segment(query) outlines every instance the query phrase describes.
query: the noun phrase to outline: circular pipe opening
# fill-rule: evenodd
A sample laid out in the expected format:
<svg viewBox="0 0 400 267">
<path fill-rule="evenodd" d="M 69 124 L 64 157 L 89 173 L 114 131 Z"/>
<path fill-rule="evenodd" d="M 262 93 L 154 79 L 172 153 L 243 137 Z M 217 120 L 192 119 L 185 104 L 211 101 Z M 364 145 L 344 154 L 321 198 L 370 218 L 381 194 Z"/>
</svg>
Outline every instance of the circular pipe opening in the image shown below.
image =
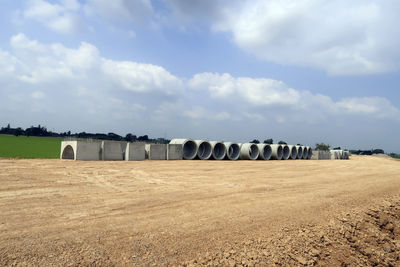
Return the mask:
<svg viewBox="0 0 400 267">
<path fill-rule="evenodd" d="M 257 145 L 255 144 L 251 144 L 249 148 L 249 155 L 251 160 L 254 160 L 258 158 L 259 154 L 259 150 Z"/>
<path fill-rule="evenodd" d="M 264 150 L 264 158 L 265 160 L 269 160 L 270 159 L 272 154 L 272 150 L 270 145 L 265 145 Z"/>
<path fill-rule="evenodd" d="M 237 160 L 239 158 L 240 152 L 240 148 L 238 144 L 234 143 L 233 143 L 229 145 L 227 151 L 227 155 L 226 155 L 228 159 L 233 160 Z"/>
<path fill-rule="evenodd" d="M 204 141 L 199 144 L 198 149 L 197 155 L 199 159 L 204 160 L 206 160 L 210 158 L 212 152 L 212 148 L 210 143 L 205 141 Z"/>
<path fill-rule="evenodd" d="M 226 150 L 225 146 L 221 143 L 217 142 L 214 146 L 212 154 L 214 159 L 218 160 L 222 160 L 225 156 L 226 152 Z"/>
<path fill-rule="evenodd" d="M 307 147 L 303 147 L 303 152 L 302 159 L 306 159 L 308 155 L 308 151 Z"/>
<path fill-rule="evenodd" d="M 257 144 L 259 150 L 259 154 L 258 159 L 263 160 L 269 160 L 271 158 L 272 154 L 272 150 L 270 145 L 268 144 Z"/>
<path fill-rule="evenodd" d="M 278 160 L 282 160 L 283 156 L 283 147 L 281 146 L 279 146 L 277 152 L 277 158 Z"/>
<path fill-rule="evenodd" d="M 290 158 L 292 159 L 296 159 L 297 157 L 297 150 L 295 146 L 292 146 L 291 149 L 291 153 Z"/>
<path fill-rule="evenodd" d="M 297 157 L 295 158 L 300 159 L 301 159 L 303 155 L 303 150 L 301 146 L 296 147 L 297 149 Z"/>
<path fill-rule="evenodd" d="M 288 146 L 286 145 L 284 145 L 283 148 L 283 155 L 282 159 L 285 160 L 287 160 L 289 158 L 290 154 L 290 150 Z"/>
<path fill-rule="evenodd" d="M 308 154 L 307 159 L 311 159 L 312 155 L 312 149 L 310 146 L 308 149 Z"/>
<path fill-rule="evenodd" d="M 197 146 L 195 142 L 191 140 L 187 140 L 183 145 L 183 155 L 184 159 L 194 159 L 197 153 Z"/>
</svg>

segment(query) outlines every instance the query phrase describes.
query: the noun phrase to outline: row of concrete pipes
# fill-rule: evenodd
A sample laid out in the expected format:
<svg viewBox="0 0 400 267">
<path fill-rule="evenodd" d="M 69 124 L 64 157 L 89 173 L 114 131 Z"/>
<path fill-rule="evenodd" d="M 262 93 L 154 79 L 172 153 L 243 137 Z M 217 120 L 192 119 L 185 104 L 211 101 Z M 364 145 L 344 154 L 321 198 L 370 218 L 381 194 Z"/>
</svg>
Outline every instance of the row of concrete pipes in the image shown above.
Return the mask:
<svg viewBox="0 0 400 267">
<path fill-rule="evenodd" d="M 169 144 L 177 144 L 182 145 L 183 159 L 191 160 L 195 159 L 206 160 L 210 159 L 219 160 L 227 159 L 228 160 L 277 160 L 300 159 L 311 159 L 312 155 L 312 148 L 308 146 L 294 145 L 268 144 L 242 143 L 199 140 L 185 139 L 172 139 Z"/>
<path fill-rule="evenodd" d="M 210 159 L 221 160 L 225 159 L 230 160 L 254 160 L 258 159 L 265 160 L 276 159 L 276 160 L 299 159 L 310 159 L 313 154 L 311 147 L 306 146 L 302 146 L 271 144 L 264 144 L 223 142 L 186 139 L 174 139 L 168 144 L 148 144 L 137 142 L 133 143 L 113 141 L 87 141 L 83 140 L 65 141 L 61 142 L 61 148 L 60 159 L 88 160 L 143 160 L 147 159 L 156 160 L 178 160 L 185 159 L 190 160 L 195 159 L 206 160 Z"/>
</svg>

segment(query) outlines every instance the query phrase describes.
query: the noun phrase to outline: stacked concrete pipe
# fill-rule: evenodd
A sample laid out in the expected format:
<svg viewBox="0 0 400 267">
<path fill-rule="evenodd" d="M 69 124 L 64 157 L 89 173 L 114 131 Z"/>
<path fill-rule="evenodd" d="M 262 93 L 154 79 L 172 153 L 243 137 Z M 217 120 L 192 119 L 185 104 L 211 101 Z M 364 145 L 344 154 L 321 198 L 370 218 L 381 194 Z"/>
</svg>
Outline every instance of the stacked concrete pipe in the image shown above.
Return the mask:
<svg viewBox="0 0 400 267">
<path fill-rule="evenodd" d="M 308 148 L 306 146 L 302 146 L 303 152 L 302 159 L 307 159 L 308 155 Z"/>
<path fill-rule="evenodd" d="M 301 159 L 303 155 L 303 151 L 302 146 L 298 145 L 296 145 L 297 152 L 297 156 L 296 159 Z"/>
<path fill-rule="evenodd" d="M 281 145 L 277 144 L 272 144 L 270 145 L 271 149 L 271 159 L 277 160 L 281 160 L 283 156 L 283 149 Z"/>
<path fill-rule="evenodd" d="M 170 144 L 178 144 L 182 145 L 183 155 L 183 159 L 191 160 L 195 158 L 196 157 L 198 148 L 196 143 L 194 140 L 190 139 L 172 139 L 170 142 Z"/>
<path fill-rule="evenodd" d="M 253 143 L 242 143 L 244 144 L 240 144 L 240 159 L 245 160 L 255 160 L 258 158 L 259 154 L 259 150 L 257 145 Z"/>
<path fill-rule="evenodd" d="M 197 158 L 201 160 L 207 160 L 211 157 L 212 153 L 212 147 L 210 143 L 210 142 L 203 140 L 195 140 L 195 142 L 198 148 L 197 151 Z"/>
<path fill-rule="evenodd" d="M 268 144 L 257 144 L 259 151 L 259 155 L 258 159 L 265 160 L 269 160 L 271 158 L 272 152 L 271 146 Z"/>
<path fill-rule="evenodd" d="M 290 149 L 288 145 L 282 145 L 283 149 L 283 154 L 282 159 L 284 160 L 288 160 L 290 156 Z"/>
<path fill-rule="evenodd" d="M 297 158 L 297 149 L 295 145 L 288 145 L 290 152 L 289 158 L 294 160 L 295 159 Z"/>
<path fill-rule="evenodd" d="M 238 144 L 233 142 L 224 142 L 224 143 L 226 150 L 226 154 L 225 159 L 231 160 L 235 160 L 239 159 L 240 153 L 240 148 Z"/>
<path fill-rule="evenodd" d="M 221 142 L 215 141 L 210 141 L 210 142 L 212 149 L 212 158 L 216 160 L 221 160 L 225 158 L 226 153 L 226 149 L 225 145 Z"/>
</svg>

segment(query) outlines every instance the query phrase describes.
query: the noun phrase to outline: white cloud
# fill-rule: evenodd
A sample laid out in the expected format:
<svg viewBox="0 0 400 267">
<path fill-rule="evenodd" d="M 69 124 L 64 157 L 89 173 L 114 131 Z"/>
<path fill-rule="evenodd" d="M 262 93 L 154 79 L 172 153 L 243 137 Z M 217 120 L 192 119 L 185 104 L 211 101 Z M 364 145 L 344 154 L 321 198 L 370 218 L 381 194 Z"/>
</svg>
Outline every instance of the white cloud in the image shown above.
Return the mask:
<svg viewBox="0 0 400 267">
<path fill-rule="evenodd" d="M 117 61 L 104 58 L 101 57 L 97 48 L 93 45 L 88 43 L 82 42 L 77 49 L 72 49 L 56 43 L 49 45 L 42 44 L 34 40 L 31 40 L 23 34 L 17 34 L 11 38 L 10 44 L 14 52 L 14 56 L 4 51 L 0 51 L 0 66 L 4 71 L 13 72 L 14 74 L 13 78 L 31 84 L 36 84 L 62 82 L 71 83 L 75 82 L 79 83 L 80 88 L 87 88 L 96 84 L 96 87 L 112 90 L 118 89 L 144 93 L 156 91 L 159 93 L 167 95 L 173 95 L 183 90 L 183 84 L 181 80 L 159 66 L 128 61 Z"/>
<path fill-rule="evenodd" d="M 121 126 L 132 127 L 131 121 L 138 121 L 143 120 L 142 126 L 146 125 L 153 111 L 164 101 L 173 99 L 183 91 L 183 82 L 160 66 L 129 61 L 118 61 L 101 57 L 100 53 L 94 45 L 83 42 L 76 48 L 70 48 L 58 43 L 46 44 L 30 39 L 23 34 L 17 34 L 10 39 L 10 51 L 0 50 L 0 115 L 0 121 L 12 114 L 16 122 L 25 121 L 28 125 L 39 120 L 44 120 L 53 127 L 64 127 L 69 124 L 78 124 L 82 127 L 105 127 L 109 128 Z"/>
<path fill-rule="evenodd" d="M 391 119 L 400 120 L 400 110 L 393 106 L 390 101 L 385 98 L 381 97 L 361 97 L 359 98 L 345 98 L 336 103 L 337 107 L 343 111 L 351 114 L 370 115 L 375 116 L 379 118 L 387 118 Z"/>
<path fill-rule="evenodd" d="M 24 11 L 24 17 L 27 19 L 32 19 L 37 21 L 41 23 L 45 26 L 54 31 L 59 33 L 66 34 L 74 33 L 78 31 L 81 25 L 80 17 L 76 13 L 81 7 L 80 3 L 76 0 L 63 0 L 58 3 L 51 3 L 44 0 L 29 0 L 27 7 Z"/>
<path fill-rule="evenodd" d="M 163 68 L 155 65 L 138 63 L 127 61 L 116 61 L 104 59 L 102 65 L 102 70 L 104 74 L 109 76 L 113 83 L 118 85 L 122 88 L 136 92 L 144 92 L 154 90 L 162 91 L 167 94 L 172 94 L 182 90 L 184 88 L 181 80 L 171 74 Z"/>
<path fill-rule="evenodd" d="M 395 26 L 400 23 L 400 3 L 395 0 L 359 0 L 351 1 L 341 0 L 335 1 L 301 0 L 296 1 L 286 0 L 255 0 L 231 1 L 228 6 L 225 1 L 199 1 L 167 0 L 167 4 L 180 24 L 190 24 L 194 20 L 198 22 L 206 22 L 215 32 L 227 32 L 231 34 L 234 43 L 244 50 L 260 59 L 284 65 L 304 66 L 323 70 L 332 75 L 359 75 L 381 73 L 399 69 L 400 53 L 400 28 Z"/>
<path fill-rule="evenodd" d="M 328 96 L 320 94 L 313 94 L 308 91 L 302 91 L 287 87 L 287 85 L 281 81 L 262 78 L 240 77 L 236 78 L 226 73 L 222 74 L 214 73 L 201 73 L 193 76 L 188 82 L 188 87 L 195 90 L 208 92 L 212 98 L 225 103 L 235 103 L 235 106 L 240 106 L 242 110 L 242 116 L 249 118 L 261 119 L 265 118 L 258 113 L 253 112 L 252 110 L 261 109 L 276 121 L 283 122 L 290 120 L 314 122 L 323 120 L 330 116 L 351 115 L 357 115 L 396 120 L 400 120 L 400 110 L 393 106 L 387 98 L 375 97 L 345 98 L 335 102 Z M 187 114 L 193 118 L 202 116 L 206 111 L 198 108 L 187 112 Z"/>
<path fill-rule="evenodd" d="M 270 79 L 261 78 L 257 79 L 246 77 L 233 78 L 230 74 L 225 73 L 221 75 L 216 73 L 202 73 L 194 75 L 192 79 L 188 81 L 188 86 L 193 89 L 199 89 L 197 90 L 205 89 L 209 91 L 212 97 L 219 98 L 225 98 L 229 96 L 236 95 L 240 100 L 241 98 L 254 105 L 269 105 L 292 104 L 297 103 L 300 97 L 299 93 L 295 90 L 286 87 L 286 85 L 282 82 Z"/>
</svg>

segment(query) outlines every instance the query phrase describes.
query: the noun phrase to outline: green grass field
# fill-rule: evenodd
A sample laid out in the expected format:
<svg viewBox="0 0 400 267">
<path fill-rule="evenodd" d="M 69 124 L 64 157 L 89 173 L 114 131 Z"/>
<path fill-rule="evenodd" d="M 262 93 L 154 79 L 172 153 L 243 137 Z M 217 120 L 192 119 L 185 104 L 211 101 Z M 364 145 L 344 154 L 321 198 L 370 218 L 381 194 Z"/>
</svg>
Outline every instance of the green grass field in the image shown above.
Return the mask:
<svg viewBox="0 0 400 267">
<path fill-rule="evenodd" d="M 7 158 L 59 158 L 60 154 L 61 140 L 62 142 L 63 138 L 39 137 L 13 136 L 5 135 L 0 135 L 0 157 Z"/>
</svg>

